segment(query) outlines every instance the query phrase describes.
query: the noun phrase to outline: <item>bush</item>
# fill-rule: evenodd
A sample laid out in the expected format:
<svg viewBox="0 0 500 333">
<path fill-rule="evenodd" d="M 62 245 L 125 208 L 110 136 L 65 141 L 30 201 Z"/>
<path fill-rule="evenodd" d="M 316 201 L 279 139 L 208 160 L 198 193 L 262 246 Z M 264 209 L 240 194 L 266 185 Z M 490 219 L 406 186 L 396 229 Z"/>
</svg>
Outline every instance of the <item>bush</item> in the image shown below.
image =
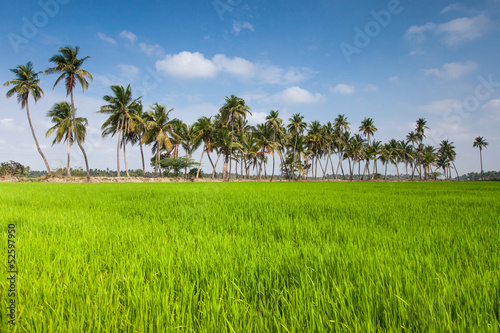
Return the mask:
<svg viewBox="0 0 500 333">
<path fill-rule="evenodd" d="M 17 179 L 28 176 L 30 171 L 30 170 L 29 166 L 25 166 L 17 162 L 11 160 L 11 161 L 8 162 L 4 162 L 0 164 L 0 176 L 4 178 L 7 177 L 14 177 Z"/>
</svg>

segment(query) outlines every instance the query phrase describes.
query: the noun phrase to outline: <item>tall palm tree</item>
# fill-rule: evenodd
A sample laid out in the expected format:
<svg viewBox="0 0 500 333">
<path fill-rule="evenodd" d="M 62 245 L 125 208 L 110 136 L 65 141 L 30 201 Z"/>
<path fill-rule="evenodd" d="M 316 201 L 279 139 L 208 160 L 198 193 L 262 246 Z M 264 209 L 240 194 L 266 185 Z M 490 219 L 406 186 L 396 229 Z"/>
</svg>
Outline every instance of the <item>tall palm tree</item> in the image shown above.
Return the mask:
<svg viewBox="0 0 500 333">
<path fill-rule="evenodd" d="M 483 180 L 483 172 L 482 153 L 482 149 L 487 147 L 489 143 L 481 136 L 477 136 L 479 137 L 476 137 L 474 142 L 473 145 L 474 148 L 479 148 L 480 152 L 481 174 L 481 180 Z"/>
<path fill-rule="evenodd" d="M 416 123 L 415 134 L 417 140 L 418 146 L 418 150 L 419 154 L 416 156 L 418 156 L 417 161 L 420 165 L 421 166 L 423 162 L 422 160 L 423 144 L 423 138 L 425 138 L 425 130 L 430 128 L 426 126 L 427 122 L 424 118 L 419 118 Z M 420 169 L 420 180 L 422 177 L 422 173 Z"/>
<path fill-rule="evenodd" d="M 191 158 L 193 152 L 198 148 L 201 143 L 201 138 L 200 140 L 199 134 L 197 130 L 196 124 L 189 125 L 183 124 L 182 129 L 178 134 L 180 138 L 182 148 L 185 150 L 187 158 Z M 186 165 L 184 177 L 187 178 L 187 167 Z"/>
<path fill-rule="evenodd" d="M 279 112 L 280 111 L 276 110 L 277 111 L 271 110 L 269 115 L 266 118 L 266 124 L 272 129 L 273 133 L 273 141 L 277 148 L 278 146 L 279 148 L 278 139 L 278 133 L 280 129 L 280 127 L 283 121 L 279 116 Z M 272 182 L 274 177 L 275 167 L 275 156 L 273 151 L 273 168 L 271 177 L 270 181 Z"/>
<path fill-rule="evenodd" d="M 230 124 L 231 130 L 231 139 L 229 152 L 229 157 L 232 157 L 234 130 L 234 124 L 237 119 L 242 118 L 246 118 L 249 113 L 251 116 L 250 108 L 246 105 L 244 100 L 234 95 L 232 95 L 229 97 L 226 96 L 224 105 L 221 109 L 221 113 L 223 113 L 226 118 L 223 120 L 228 124 Z M 229 158 L 229 171 L 227 177 L 227 181 L 229 181 L 231 173 L 232 160 L 233 159 Z M 226 160 L 228 159 L 226 156 Z"/>
<path fill-rule="evenodd" d="M 145 113 L 143 110 L 143 106 L 140 102 L 137 107 L 133 110 L 131 122 L 134 124 L 133 129 L 127 133 L 126 137 L 126 141 L 129 141 L 132 145 L 139 144 L 141 154 L 143 177 L 146 177 L 145 166 L 145 162 L 143 148 L 143 143 L 142 139 L 146 130 L 145 125 Z"/>
<path fill-rule="evenodd" d="M 73 125 L 75 128 L 76 118 L 76 111 L 74 101 L 73 91 L 77 82 L 81 85 L 83 93 L 88 88 L 89 84 L 87 79 L 93 80 L 92 75 L 87 71 L 81 68 L 85 60 L 89 59 L 89 56 L 79 59 L 77 58 L 79 50 L 79 47 L 66 46 L 59 49 L 59 54 L 54 55 L 48 60 L 56 65 L 55 66 L 46 70 L 45 74 L 52 74 L 56 73 L 60 74 L 55 83 L 53 89 L 62 80 L 64 79 L 67 95 L 71 97 L 71 101 Z M 76 141 L 84 157 L 87 171 L 87 182 L 90 182 L 90 174 L 87 156 L 81 142 L 78 138 L 78 131 L 75 131 Z"/>
<path fill-rule="evenodd" d="M 125 138 L 132 130 L 138 120 L 138 119 L 133 116 L 133 113 L 137 113 L 140 106 L 140 97 L 135 99 L 132 98 L 132 90 L 129 84 L 126 89 L 122 86 L 115 85 L 110 87 L 114 95 L 104 95 L 103 100 L 109 104 L 107 104 L 101 107 L 101 109 L 96 112 L 110 115 L 101 127 L 103 138 L 109 135 L 113 136 L 117 133 L 117 177 L 120 177 L 119 151 L 121 146 L 125 147 L 126 142 Z M 127 176 L 128 174 L 128 168 L 126 167 Z M 126 157 L 124 154 L 125 164 L 126 162 Z"/>
<path fill-rule="evenodd" d="M 172 135 L 172 124 L 176 119 L 170 120 L 169 115 L 173 108 L 172 108 L 167 111 L 165 106 L 155 103 L 147 113 L 145 117 L 145 123 L 146 131 L 142 141 L 148 144 L 154 142 L 156 150 L 155 165 L 155 177 L 157 177 L 158 171 L 158 165 L 160 158 L 160 154 L 161 150 L 171 151 L 172 147 L 172 143 L 169 134 Z"/>
<path fill-rule="evenodd" d="M 291 118 L 289 118 L 289 121 L 288 130 L 294 137 L 293 159 L 291 167 L 291 175 L 293 179 L 294 177 L 294 171 L 296 156 L 297 145 L 299 134 L 302 134 L 306 128 L 307 124 L 307 123 L 303 121 L 304 117 L 299 114 L 301 113 L 297 114 L 293 114 Z"/>
<path fill-rule="evenodd" d="M 213 125 L 212 118 L 203 116 L 199 118 L 195 124 L 198 139 L 202 141 L 204 145 L 197 172 L 196 179 L 198 179 L 202 163 L 203 156 L 206 151 L 211 163 L 210 154 L 209 156 L 210 151 L 211 141 L 213 138 Z"/>
<path fill-rule="evenodd" d="M 79 140 L 84 141 L 86 136 L 86 127 L 88 123 L 86 118 L 76 118 L 76 131 L 79 133 L 75 136 L 73 132 L 74 132 L 71 106 L 66 101 L 57 103 L 47 112 L 47 116 L 52 118 L 51 121 L 54 125 L 46 133 L 46 138 L 56 132 L 56 136 L 52 144 L 59 143 L 63 141 L 67 142 L 67 176 L 71 178 L 70 167 L 70 148 L 76 139 L 77 136 Z"/>
<path fill-rule="evenodd" d="M 366 118 L 361 122 L 361 126 L 359 127 L 359 131 L 363 133 L 364 136 L 367 136 L 369 146 L 371 144 L 370 137 L 374 135 L 374 133 L 378 131 L 378 129 L 374 126 L 374 122 L 372 118 Z"/>
<path fill-rule="evenodd" d="M 17 99 L 21 106 L 22 109 L 26 108 L 27 116 L 30 128 L 38 151 L 45 163 L 48 173 L 51 173 L 50 167 L 45 156 L 40 148 L 32 123 L 29 110 L 29 104 L 28 102 L 30 94 L 33 96 L 35 103 L 41 98 L 44 93 L 42 89 L 38 85 L 40 81 L 38 75 L 42 72 L 35 72 L 32 63 L 30 61 L 25 65 L 17 65 L 15 69 L 10 69 L 11 72 L 15 74 L 15 79 L 7 81 L 4 86 L 12 85 L 13 86 L 6 94 L 7 99 L 11 97 L 15 94 L 17 94 Z"/>
<path fill-rule="evenodd" d="M 339 165 L 341 169 L 344 178 L 344 173 L 342 163 L 344 159 L 344 152 L 350 138 L 350 133 L 346 135 L 350 129 L 350 122 L 347 121 L 347 117 L 343 114 L 339 114 L 334 120 L 334 127 L 337 133 L 337 150 L 339 157 L 339 162 L 337 167 L 336 178 L 337 180 Z"/>
</svg>

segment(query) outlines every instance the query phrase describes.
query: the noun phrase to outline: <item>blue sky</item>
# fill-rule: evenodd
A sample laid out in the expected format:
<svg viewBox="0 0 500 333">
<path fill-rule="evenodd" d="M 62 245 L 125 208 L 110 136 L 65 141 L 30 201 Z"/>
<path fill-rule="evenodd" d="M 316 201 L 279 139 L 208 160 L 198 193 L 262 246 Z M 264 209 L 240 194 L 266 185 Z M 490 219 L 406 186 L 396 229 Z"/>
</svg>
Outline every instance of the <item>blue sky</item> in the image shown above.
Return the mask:
<svg viewBox="0 0 500 333">
<path fill-rule="evenodd" d="M 378 130 L 376 140 L 403 139 L 419 117 L 426 118 L 430 129 L 425 143 L 436 145 L 444 138 L 453 141 L 458 149 L 457 166 L 461 174 L 479 169 L 478 151 L 472 148 L 473 139 L 480 134 L 491 144 L 484 152 L 484 170 L 499 170 L 500 118 L 500 23 L 500 0 L 459 1 L 360 1 L 333 0 L 327 1 L 242 0 L 128 1 L 26 0 L 5 2 L 0 13 L 0 79 L 2 84 L 13 77 L 8 69 L 31 60 L 39 72 L 50 66 L 48 60 L 62 46 L 79 45 L 81 56 L 90 56 L 84 67 L 93 74 L 94 80 L 86 92 L 77 91 L 75 98 L 78 115 L 89 118 L 89 132 L 86 144 L 91 168 L 116 169 L 114 138 L 100 139 L 100 127 L 106 116 L 93 113 L 103 104 L 102 97 L 110 92 L 109 85 L 131 85 L 135 96 L 142 96 L 146 107 L 155 102 L 174 108 L 172 115 L 190 124 L 203 115 L 215 115 L 227 95 L 234 94 L 245 99 L 253 113 L 249 123 L 261 123 L 270 110 L 278 110 L 285 123 L 293 113 L 301 113 L 307 120 L 332 121 L 339 113 L 346 114 L 354 132 L 364 117 L 373 117 Z M 25 113 L 14 99 L 3 98 L 0 114 L 0 161 L 15 160 L 40 170 L 45 167 L 34 146 Z M 51 146 L 52 138 L 45 139 L 45 133 L 51 125 L 45 114 L 53 104 L 67 99 L 62 85 L 52 89 L 56 76 L 41 76 L 45 96 L 37 104 L 31 103 L 31 113 L 37 135 L 52 168 L 65 167 L 65 144 Z M 139 168 L 141 163 L 138 149 L 129 147 L 128 168 Z M 72 149 L 73 166 L 85 166 L 77 149 Z M 1 86 L 0 93 L 4 96 L 8 88 Z"/>
</svg>

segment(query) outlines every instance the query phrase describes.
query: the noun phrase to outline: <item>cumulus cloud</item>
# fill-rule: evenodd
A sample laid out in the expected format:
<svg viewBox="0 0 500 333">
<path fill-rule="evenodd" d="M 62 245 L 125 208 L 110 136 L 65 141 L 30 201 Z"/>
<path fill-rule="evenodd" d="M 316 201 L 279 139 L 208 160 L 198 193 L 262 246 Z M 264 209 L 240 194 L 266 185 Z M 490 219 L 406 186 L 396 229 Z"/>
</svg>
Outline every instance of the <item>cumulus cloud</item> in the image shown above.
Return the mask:
<svg viewBox="0 0 500 333">
<path fill-rule="evenodd" d="M 365 91 L 370 92 L 378 91 L 378 87 L 377 86 L 372 84 L 368 84 L 365 88 Z"/>
<path fill-rule="evenodd" d="M 218 54 L 213 57 L 212 61 L 219 71 L 225 72 L 240 76 L 247 77 L 254 77 L 256 69 L 254 64 L 247 60 L 239 57 L 235 57 L 231 59 L 226 57 L 226 55 Z"/>
<path fill-rule="evenodd" d="M 334 93 L 337 94 L 347 95 L 355 93 L 355 88 L 356 87 L 345 84 L 339 84 L 330 90 Z"/>
<path fill-rule="evenodd" d="M 112 45 L 115 45 L 117 43 L 116 40 L 100 32 L 98 32 L 97 35 L 98 38 Z"/>
<path fill-rule="evenodd" d="M 468 11 L 466 7 L 458 3 L 454 3 L 449 5 L 443 9 L 442 9 L 440 13 L 442 14 L 453 11 L 460 11 L 464 12 Z"/>
<path fill-rule="evenodd" d="M 455 99 L 442 99 L 444 100 L 440 100 L 434 101 L 430 104 L 418 107 L 420 111 L 434 114 L 438 115 L 442 115 L 448 112 L 453 110 L 460 109 L 463 105 L 464 104 L 460 101 Z"/>
<path fill-rule="evenodd" d="M 408 29 L 406 33 L 407 38 L 414 41 L 421 42 L 426 39 L 426 33 L 431 32 L 442 37 L 442 41 L 449 46 L 455 46 L 478 38 L 484 35 L 489 29 L 491 25 L 490 20 L 487 15 L 481 14 L 474 17 L 465 17 L 459 18 L 443 23 L 438 24 L 430 22 L 420 26 L 413 26 Z"/>
<path fill-rule="evenodd" d="M 254 27 L 251 23 L 247 22 L 241 22 L 233 20 L 233 26 L 232 33 L 236 35 L 238 35 L 243 29 L 247 29 L 251 31 L 251 32 L 255 32 Z"/>
<path fill-rule="evenodd" d="M 247 119 L 250 125 L 254 125 L 261 124 L 266 122 L 266 118 L 268 114 L 265 112 L 252 112 L 252 115 L 248 115 Z"/>
<path fill-rule="evenodd" d="M 448 78 L 453 79 L 457 79 L 464 75 L 472 72 L 477 69 L 478 64 L 472 61 L 470 61 L 463 63 L 448 63 L 443 65 L 441 69 L 435 68 L 425 70 L 424 73 L 426 75 L 432 75 L 440 77 Z"/>
<path fill-rule="evenodd" d="M 196 52 L 192 53 L 187 51 L 182 52 L 174 55 L 168 55 L 162 60 L 158 60 L 156 63 L 157 70 L 163 72 L 168 75 L 181 78 L 212 78 L 216 76 L 217 72 L 217 68 L 211 60 L 205 58 L 203 54 Z"/>
<path fill-rule="evenodd" d="M 23 129 L 23 127 L 16 124 L 15 120 L 11 118 L 3 118 L 5 119 L 0 119 L 0 128 L 2 128 L 2 131 L 14 131 L 21 132 Z"/>
<path fill-rule="evenodd" d="M 117 65 L 121 72 L 121 75 L 128 78 L 135 78 L 140 72 L 140 70 L 136 67 L 132 65 L 120 64 Z"/>
<path fill-rule="evenodd" d="M 308 77 L 313 72 L 307 69 L 298 69 L 293 67 L 286 69 L 280 67 L 267 64 L 255 63 L 240 57 L 236 57 L 230 58 L 222 54 L 217 54 L 211 59 L 206 58 L 202 53 L 184 51 L 177 54 L 164 56 L 166 57 L 156 62 L 156 69 L 166 75 L 181 78 L 212 78 L 221 73 L 226 73 L 244 79 L 248 79 L 252 78 L 267 84 L 295 84 L 302 81 Z"/>
<path fill-rule="evenodd" d="M 158 55 L 159 56 L 163 54 L 163 51 L 162 47 L 158 44 L 153 44 L 139 43 L 140 50 L 146 54 L 150 56 L 154 55 Z"/>
<path fill-rule="evenodd" d="M 272 96 L 271 99 L 273 101 L 285 104 L 294 104 L 315 103 L 320 101 L 324 98 L 320 93 L 313 94 L 310 92 L 297 86 L 286 89 L 283 91 Z"/>
<path fill-rule="evenodd" d="M 126 39 L 132 43 L 135 43 L 137 40 L 137 36 L 133 33 L 129 31 L 125 30 L 124 30 L 120 33 L 119 37 L 125 39 Z"/>
</svg>

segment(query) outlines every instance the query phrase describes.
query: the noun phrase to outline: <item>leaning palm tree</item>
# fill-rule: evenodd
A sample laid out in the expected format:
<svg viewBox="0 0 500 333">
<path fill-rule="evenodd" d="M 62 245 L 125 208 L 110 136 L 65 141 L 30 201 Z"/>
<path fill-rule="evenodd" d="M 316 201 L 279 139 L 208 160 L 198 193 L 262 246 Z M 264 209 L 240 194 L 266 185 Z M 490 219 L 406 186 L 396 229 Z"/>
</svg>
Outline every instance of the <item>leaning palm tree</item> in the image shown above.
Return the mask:
<svg viewBox="0 0 500 333">
<path fill-rule="evenodd" d="M 74 136 L 74 130 L 72 118 L 72 113 L 71 106 L 66 101 L 57 103 L 47 112 L 47 116 L 52 118 L 51 121 L 54 125 L 45 133 L 47 138 L 55 132 L 56 136 L 52 144 L 63 142 L 67 142 L 67 176 L 71 178 L 70 167 L 70 147 L 75 141 L 77 136 L 79 140 L 84 141 L 86 136 L 86 127 L 88 123 L 86 118 L 76 118 L 76 130 L 78 134 Z"/>
<path fill-rule="evenodd" d="M 198 139 L 202 141 L 204 145 L 197 172 L 196 177 L 198 180 L 201 167 L 204 154 L 206 152 L 209 159 L 213 167 L 213 164 L 209 155 L 210 151 L 211 141 L 213 138 L 213 125 L 212 118 L 203 116 L 199 118 L 195 124 Z"/>
<path fill-rule="evenodd" d="M 31 120 L 28 102 L 30 94 L 31 93 L 36 104 L 36 102 L 44 95 L 43 91 L 39 86 L 40 79 L 38 77 L 39 72 L 34 71 L 32 63 L 30 61 L 25 65 L 19 65 L 15 68 L 9 70 L 15 74 L 15 79 L 6 82 L 4 86 L 12 85 L 13 87 L 7 91 L 6 97 L 9 98 L 16 94 L 22 109 L 26 108 L 29 125 L 38 151 L 43 159 L 49 174 L 51 173 L 50 167 L 39 145 Z"/>
<path fill-rule="evenodd" d="M 170 120 L 169 115 L 173 108 L 172 108 L 167 111 L 165 106 L 155 103 L 147 113 L 145 117 L 145 123 L 146 131 L 143 138 L 143 142 L 148 143 L 155 143 L 156 148 L 155 167 L 155 177 L 157 177 L 158 171 L 158 166 L 160 159 L 160 154 L 161 150 L 171 151 L 172 147 L 172 143 L 168 134 L 172 135 L 172 123 L 177 119 Z"/>
<path fill-rule="evenodd" d="M 119 151 L 122 144 L 125 149 L 125 139 L 127 134 L 131 132 L 138 119 L 133 116 L 133 113 L 137 113 L 137 111 L 140 107 L 140 97 L 135 99 L 132 98 L 132 90 L 129 84 L 126 89 L 122 86 L 116 86 L 116 85 L 110 87 L 113 92 L 113 95 L 104 95 L 103 100 L 109 104 L 107 104 L 102 106 L 97 113 L 108 114 L 109 118 L 105 121 L 101 127 L 103 139 L 109 135 L 114 136 L 116 133 L 118 137 L 117 148 L 117 178 L 120 177 Z M 128 170 L 126 166 L 126 171 L 128 174 Z M 124 155 L 125 162 L 126 164 L 126 158 Z"/>
<path fill-rule="evenodd" d="M 481 173 L 481 180 L 483 180 L 483 172 L 482 153 L 482 149 L 487 147 L 488 145 L 488 143 L 483 137 L 479 136 L 477 137 L 476 137 L 474 142 L 473 145 L 474 148 L 479 148 L 480 152 Z"/>
<path fill-rule="evenodd" d="M 71 101 L 73 125 L 75 128 L 76 118 L 76 108 L 75 110 L 73 91 L 77 82 L 81 85 L 83 93 L 88 88 L 89 84 L 87 79 L 93 80 L 92 75 L 87 71 L 81 68 L 85 60 L 91 57 L 88 56 L 80 59 L 77 58 L 79 50 L 79 47 L 66 46 L 59 49 L 59 54 L 54 55 L 48 60 L 56 65 L 55 66 L 46 70 L 45 74 L 52 74 L 56 73 L 60 74 L 55 83 L 53 89 L 64 78 L 67 95 L 71 97 Z M 76 141 L 84 157 L 87 173 L 87 182 L 90 182 L 90 174 L 87 156 L 81 142 L 78 137 L 78 131 L 75 131 Z"/>
</svg>

